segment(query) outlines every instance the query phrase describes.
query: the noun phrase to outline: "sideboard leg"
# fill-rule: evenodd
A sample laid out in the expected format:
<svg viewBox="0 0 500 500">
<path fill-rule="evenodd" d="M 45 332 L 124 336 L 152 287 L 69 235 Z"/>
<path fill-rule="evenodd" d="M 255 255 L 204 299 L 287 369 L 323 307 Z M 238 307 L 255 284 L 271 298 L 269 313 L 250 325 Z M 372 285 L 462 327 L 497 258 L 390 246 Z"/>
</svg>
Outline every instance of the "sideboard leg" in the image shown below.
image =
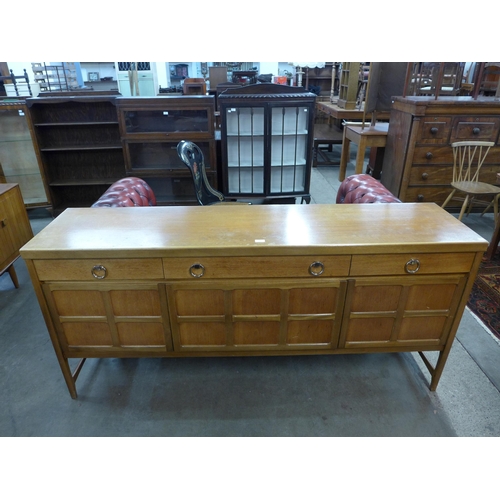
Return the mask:
<svg viewBox="0 0 500 500">
<path fill-rule="evenodd" d="M 431 379 L 430 388 L 431 391 L 435 391 L 439 382 L 442 373 L 450 351 L 451 345 L 445 348 L 445 350 L 440 353 Z"/>
<path fill-rule="evenodd" d="M 73 374 L 72 372 L 67 358 L 61 358 L 58 356 L 59 363 L 66 383 L 70 394 L 73 399 L 77 399 L 76 380 L 80 372 L 84 362 L 86 358 L 82 359 L 79 363 Z"/>
<path fill-rule="evenodd" d="M 434 368 L 423 352 L 418 352 L 429 372 L 431 376 L 431 381 L 429 387 L 431 391 L 435 391 L 439 382 L 442 373 L 450 350 L 448 346 L 444 351 L 440 352 L 437 362 Z"/>
</svg>

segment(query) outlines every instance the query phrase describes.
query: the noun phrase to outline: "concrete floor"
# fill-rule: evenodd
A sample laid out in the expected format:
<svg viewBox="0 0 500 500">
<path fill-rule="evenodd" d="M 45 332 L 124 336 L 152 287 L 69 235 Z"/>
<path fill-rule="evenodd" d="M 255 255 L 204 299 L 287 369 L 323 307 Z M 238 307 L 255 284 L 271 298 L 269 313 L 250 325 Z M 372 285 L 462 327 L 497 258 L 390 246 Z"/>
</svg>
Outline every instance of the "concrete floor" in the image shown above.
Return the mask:
<svg viewBox="0 0 500 500">
<path fill-rule="evenodd" d="M 0 278 L 0 436 L 395 436 L 500 436 L 500 345 L 467 310 L 436 393 L 430 392 L 428 386 L 429 377 L 417 354 L 378 354 L 292 357 L 171 359 L 88 359 L 77 382 L 79 399 L 71 400 L 58 366 L 24 262 L 19 259 L 15 265 L 20 283 L 20 289 L 14 289 L 7 273 Z M 338 167 L 321 167 L 313 170 L 311 192 L 314 203 L 334 203 L 338 185 Z M 493 217 L 472 215 L 464 222 L 488 239 L 493 229 Z M 31 212 L 31 222 L 36 233 L 51 221 L 43 210 Z M 353 172 L 351 162 L 347 174 Z"/>
</svg>

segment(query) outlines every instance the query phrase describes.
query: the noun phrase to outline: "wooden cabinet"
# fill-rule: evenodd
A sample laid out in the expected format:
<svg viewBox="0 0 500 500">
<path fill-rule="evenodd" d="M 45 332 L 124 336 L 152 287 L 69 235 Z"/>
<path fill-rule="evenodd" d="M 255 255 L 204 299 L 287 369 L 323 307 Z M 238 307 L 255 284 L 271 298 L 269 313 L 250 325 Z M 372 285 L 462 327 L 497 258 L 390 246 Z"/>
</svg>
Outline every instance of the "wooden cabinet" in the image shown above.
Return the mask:
<svg viewBox="0 0 500 500">
<path fill-rule="evenodd" d="M 0 182 L 15 183 L 19 184 L 25 205 L 31 207 L 48 205 L 48 199 L 40 169 L 34 149 L 32 132 L 24 101 L 0 101 Z"/>
<path fill-rule="evenodd" d="M 19 249 L 34 236 L 31 227 L 24 204 L 19 185 L 15 183 L 0 184 L 0 275 L 8 271 L 16 288 L 20 286 L 19 285 L 13 264 L 20 256 Z"/>
<path fill-rule="evenodd" d="M 231 355 L 327 354 L 417 351 L 435 351 L 440 354 L 434 367 L 426 361 L 432 375 L 431 390 L 436 388 L 454 338 L 487 242 L 436 204 L 312 205 L 255 205 L 235 204 L 229 211 L 227 205 L 207 207 L 157 207 L 94 209 L 69 209 L 20 250 L 26 261 L 64 377 L 72 397 L 76 397 L 75 375 L 69 369 L 68 358 Z"/>
<path fill-rule="evenodd" d="M 341 68 L 339 87 L 339 92 L 338 107 L 346 109 L 355 109 L 356 105 L 360 70 L 360 62 L 343 62 Z"/>
<path fill-rule="evenodd" d="M 216 154 L 214 124 L 214 96 L 166 96 L 154 98 L 143 97 L 131 98 L 120 98 L 116 100 L 119 116 L 121 136 L 125 153 L 127 175 L 140 177 L 147 181 L 153 190 L 159 205 L 176 204 L 197 204 L 192 177 L 190 172 L 178 157 L 176 146 L 182 140 L 189 140 L 194 142 L 200 147 L 204 154 L 207 177 L 212 187 L 217 188 Z"/>
<path fill-rule="evenodd" d="M 125 167 L 115 102 L 116 95 L 98 95 L 94 96 L 70 94 L 66 96 L 29 98 L 26 102 L 35 133 L 35 149 L 40 159 L 53 211 L 56 216 L 68 207 L 84 207 L 92 205 L 112 183 L 125 176 Z"/>
<path fill-rule="evenodd" d="M 496 175 L 500 170 L 500 145 L 499 141 L 500 123 L 500 101 L 490 98 L 479 98 L 475 100 L 470 97 L 434 97 L 395 97 L 390 116 L 390 122 L 385 151 L 381 179 L 382 183 L 404 202 L 434 202 L 441 205 L 451 191 L 453 160 L 451 143 L 458 141 L 473 140 L 493 141 L 495 145 L 490 151 L 481 172 L 480 180 L 491 183 L 496 183 Z M 446 208 L 457 209 L 461 206 L 460 200 L 452 200 Z"/>
<path fill-rule="evenodd" d="M 227 90 L 218 96 L 221 118 L 222 180 L 222 190 L 226 198 L 294 199 L 299 197 L 306 202 L 310 201 L 310 182 L 314 129 L 315 95 L 308 92 L 299 92 L 296 88 L 273 84 L 258 84 Z"/>
</svg>

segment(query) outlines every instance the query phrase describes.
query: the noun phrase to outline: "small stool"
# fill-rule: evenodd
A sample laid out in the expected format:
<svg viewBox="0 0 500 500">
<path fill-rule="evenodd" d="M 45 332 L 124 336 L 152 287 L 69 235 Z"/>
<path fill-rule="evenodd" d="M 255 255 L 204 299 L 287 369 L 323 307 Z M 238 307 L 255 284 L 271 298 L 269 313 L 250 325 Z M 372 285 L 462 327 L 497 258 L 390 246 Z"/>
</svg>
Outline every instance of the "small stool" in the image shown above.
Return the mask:
<svg viewBox="0 0 500 500">
<path fill-rule="evenodd" d="M 342 144 L 343 140 L 343 131 L 335 126 L 331 126 L 327 124 L 315 124 L 314 129 L 313 156 L 313 160 L 312 167 L 334 165 L 331 160 L 324 153 L 320 145 L 328 145 L 327 150 L 328 152 L 332 152 L 332 146 L 335 144 Z"/>
<path fill-rule="evenodd" d="M 345 178 L 350 146 L 351 141 L 358 145 L 355 168 L 355 174 L 362 174 L 365 152 L 367 147 L 385 148 L 386 145 L 389 123 L 377 123 L 373 126 L 361 126 L 348 125 L 344 127 L 344 133 L 343 138 L 341 159 L 338 179 L 342 182 Z"/>
</svg>

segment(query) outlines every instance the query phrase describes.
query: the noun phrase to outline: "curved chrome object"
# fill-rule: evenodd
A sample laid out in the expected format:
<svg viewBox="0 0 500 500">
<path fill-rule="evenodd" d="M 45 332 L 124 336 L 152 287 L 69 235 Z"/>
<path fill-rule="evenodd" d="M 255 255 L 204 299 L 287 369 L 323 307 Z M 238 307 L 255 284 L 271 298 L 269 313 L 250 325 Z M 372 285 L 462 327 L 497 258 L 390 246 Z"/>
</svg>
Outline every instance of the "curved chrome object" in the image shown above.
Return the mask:
<svg viewBox="0 0 500 500">
<path fill-rule="evenodd" d="M 420 268 L 420 261 L 417 259 L 413 259 L 412 257 L 405 265 L 405 271 L 408 273 L 413 274 L 417 273 Z"/>
<path fill-rule="evenodd" d="M 199 263 L 196 263 L 191 266 L 190 266 L 189 270 L 191 275 L 196 278 L 200 278 L 204 275 L 205 271 L 205 269 L 203 265 Z"/>
<path fill-rule="evenodd" d="M 314 276 L 318 276 L 324 273 L 324 265 L 323 263 L 319 261 L 314 261 L 316 262 L 311 263 L 309 267 L 309 273 Z"/>
<path fill-rule="evenodd" d="M 91 271 L 93 277 L 97 279 L 104 279 L 107 275 L 107 269 L 102 265 L 94 265 Z"/>
</svg>

